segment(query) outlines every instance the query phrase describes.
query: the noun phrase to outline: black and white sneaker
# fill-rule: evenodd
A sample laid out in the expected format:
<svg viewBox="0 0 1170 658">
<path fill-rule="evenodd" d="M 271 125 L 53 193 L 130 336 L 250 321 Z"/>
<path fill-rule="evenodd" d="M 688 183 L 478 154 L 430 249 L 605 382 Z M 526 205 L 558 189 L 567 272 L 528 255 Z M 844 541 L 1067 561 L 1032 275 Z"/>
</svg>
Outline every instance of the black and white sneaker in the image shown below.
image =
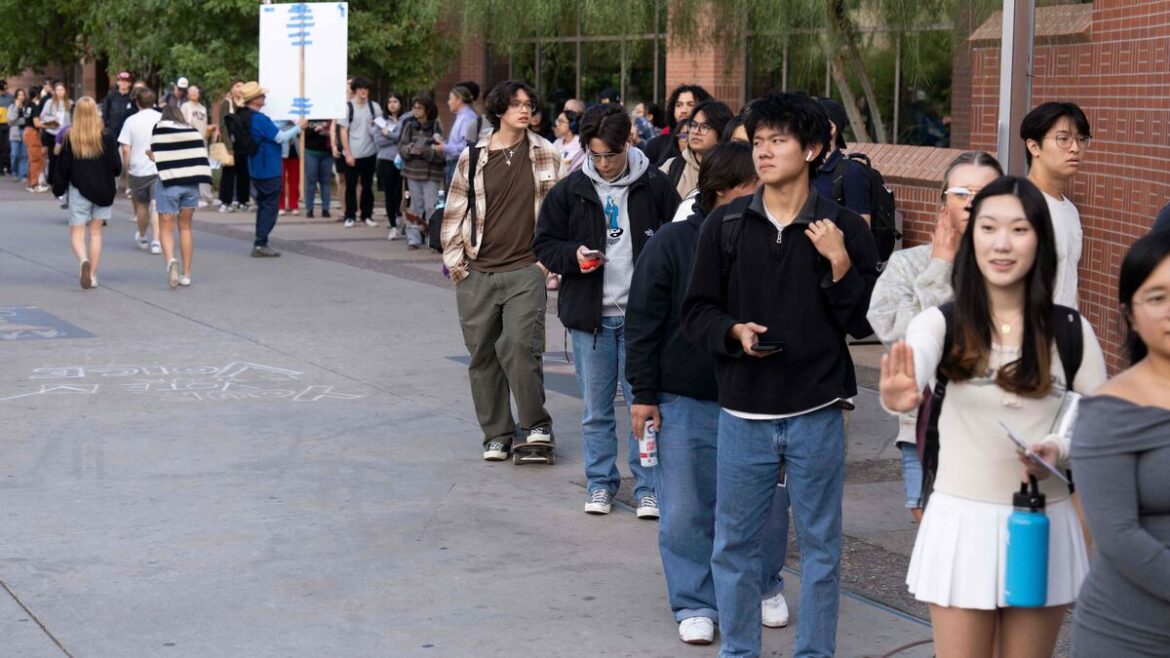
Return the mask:
<svg viewBox="0 0 1170 658">
<path fill-rule="evenodd" d="M 601 515 L 610 513 L 612 508 L 612 495 L 607 491 L 603 489 L 599 489 L 591 492 L 584 507 L 584 511 L 589 514 Z"/>
<path fill-rule="evenodd" d="M 507 459 L 509 454 L 508 447 L 501 441 L 491 441 L 483 453 L 483 459 L 486 461 L 503 461 Z"/>
<path fill-rule="evenodd" d="M 551 427 L 547 426 L 532 428 L 528 433 L 526 441 L 530 443 L 551 443 L 552 437 Z"/>
</svg>

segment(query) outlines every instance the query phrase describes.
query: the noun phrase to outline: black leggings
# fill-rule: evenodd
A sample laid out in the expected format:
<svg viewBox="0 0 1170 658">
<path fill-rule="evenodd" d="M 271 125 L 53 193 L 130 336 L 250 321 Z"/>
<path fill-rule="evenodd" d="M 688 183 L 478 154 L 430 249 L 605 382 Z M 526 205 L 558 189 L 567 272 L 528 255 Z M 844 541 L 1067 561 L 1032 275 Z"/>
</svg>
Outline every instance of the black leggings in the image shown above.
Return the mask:
<svg viewBox="0 0 1170 658">
<path fill-rule="evenodd" d="M 219 197 L 221 202 L 226 205 L 232 203 L 233 199 L 242 205 L 249 204 L 251 181 L 248 168 L 247 158 L 237 158 L 233 167 L 222 167 L 221 173 Z"/>
<path fill-rule="evenodd" d="M 377 174 L 380 186 L 384 190 L 389 227 L 397 227 L 397 219 L 402 201 L 403 180 L 400 171 L 391 160 L 379 159 L 377 163 Z"/>
</svg>

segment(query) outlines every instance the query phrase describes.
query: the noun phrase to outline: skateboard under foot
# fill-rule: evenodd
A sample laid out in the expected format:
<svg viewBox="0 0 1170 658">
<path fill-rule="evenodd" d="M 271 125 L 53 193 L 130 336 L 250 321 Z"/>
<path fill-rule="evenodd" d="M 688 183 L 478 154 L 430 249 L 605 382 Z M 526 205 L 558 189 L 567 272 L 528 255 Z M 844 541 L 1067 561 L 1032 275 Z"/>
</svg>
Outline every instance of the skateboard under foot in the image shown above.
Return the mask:
<svg viewBox="0 0 1170 658">
<path fill-rule="evenodd" d="M 540 463 L 550 465 L 555 464 L 555 444 L 551 442 L 529 442 L 527 443 L 520 443 L 512 445 L 512 460 L 515 465 L 534 463 Z"/>
</svg>

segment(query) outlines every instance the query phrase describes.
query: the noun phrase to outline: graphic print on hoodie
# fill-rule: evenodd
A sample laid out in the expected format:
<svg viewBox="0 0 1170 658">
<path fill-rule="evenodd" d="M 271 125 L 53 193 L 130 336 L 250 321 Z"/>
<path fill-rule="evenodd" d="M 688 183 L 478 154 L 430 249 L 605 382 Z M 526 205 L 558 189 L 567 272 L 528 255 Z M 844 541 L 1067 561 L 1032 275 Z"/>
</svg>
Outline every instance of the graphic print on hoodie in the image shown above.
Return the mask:
<svg viewBox="0 0 1170 658">
<path fill-rule="evenodd" d="M 643 175 L 649 167 L 649 160 L 639 149 L 628 149 L 627 154 L 627 169 L 613 181 L 605 181 L 597 171 L 591 159 L 586 158 L 583 170 L 590 179 L 601 202 L 606 220 L 606 260 L 603 266 L 604 279 L 602 301 L 602 317 L 619 317 L 624 315 L 634 268 L 633 244 L 630 235 L 630 219 L 628 213 L 629 186 Z"/>
</svg>

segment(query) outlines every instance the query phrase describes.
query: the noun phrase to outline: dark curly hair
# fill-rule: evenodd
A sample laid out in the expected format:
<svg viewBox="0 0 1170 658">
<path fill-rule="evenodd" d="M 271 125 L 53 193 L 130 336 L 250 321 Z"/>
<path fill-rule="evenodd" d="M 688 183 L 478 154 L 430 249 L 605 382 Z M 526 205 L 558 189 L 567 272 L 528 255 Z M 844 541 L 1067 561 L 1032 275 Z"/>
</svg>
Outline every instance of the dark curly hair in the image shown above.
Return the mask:
<svg viewBox="0 0 1170 658">
<path fill-rule="evenodd" d="M 673 90 L 664 109 L 665 118 L 668 126 L 673 133 L 677 125 L 674 113 L 674 108 L 680 96 L 684 93 L 691 93 L 695 100 L 696 105 L 712 98 L 709 92 L 699 85 L 680 85 Z"/>
<path fill-rule="evenodd" d="M 509 80 L 497 84 L 487 95 L 484 105 L 487 118 L 495 132 L 499 131 L 501 118 L 507 111 L 511 102 L 520 91 L 524 91 L 537 111 L 540 112 L 541 105 L 535 90 L 523 80 Z"/>
<path fill-rule="evenodd" d="M 792 135 L 798 140 L 802 149 L 810 149 L 820 146 L 822 151 L 808 163 L 811 178 L 815 176 L 830 150 L 830 123 L 827 113 L 819 103 L 808 95 L 798 92 L 773 92 L 753 101 L 744 122 L 750 140 L 754 141 L 756 131 L 760 128 L 765 127 Z"/>
<path fill-rule="evenodd" d="M 412 100 L 412 108 L 414 104 L 423 105 L 427 122 L 434 121 L 438 115 L 437 107 L 432 97 L 426 93 L 417 93 Z"/>
</svg>

